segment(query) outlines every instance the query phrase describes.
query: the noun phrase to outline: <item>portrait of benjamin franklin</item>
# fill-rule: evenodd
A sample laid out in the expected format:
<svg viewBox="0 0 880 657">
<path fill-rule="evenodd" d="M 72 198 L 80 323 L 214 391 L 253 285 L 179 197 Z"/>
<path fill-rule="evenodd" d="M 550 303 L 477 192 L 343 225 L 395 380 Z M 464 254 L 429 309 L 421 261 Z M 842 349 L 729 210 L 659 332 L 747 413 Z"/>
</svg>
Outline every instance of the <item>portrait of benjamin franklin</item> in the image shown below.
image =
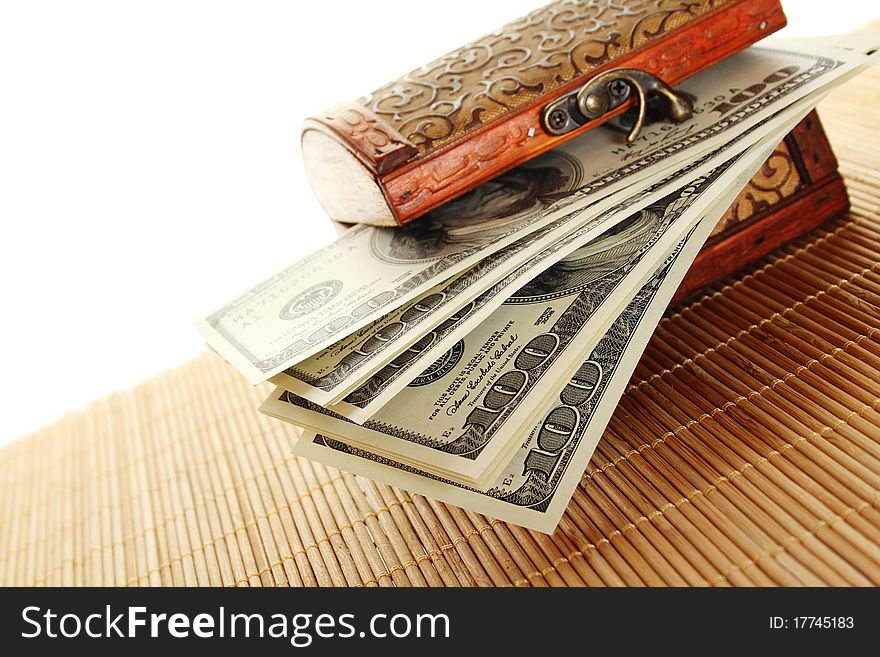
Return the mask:
<svg viewBox="0 0 880 657">
<path fill-rule="evenodd" d="M 551 152 L 499 176 L 403 227 L 376 230 L 371 243 L 371 250 L 374 256 L 385 261 L 397 263 L 413 263 L 433 260 L 490 243 L 503 237 L 525 220 L 540 212 L 579 187 L 582 177 L 581 165 L 577 160 L 563 153 Z"/>
<path fill-rule="evenodd" d="M 626 218 L 594 240 L 574 252 L 525 285 L 511 297 L 507 303 L 532 303 L 577 292 L 584 289 L 599 280 L 616 272 L 625 272 L 636 264 L 645 250 L 656 240 L 662 228 L 670 220 L 666 202 L 648 207 Z"/>
</svg>

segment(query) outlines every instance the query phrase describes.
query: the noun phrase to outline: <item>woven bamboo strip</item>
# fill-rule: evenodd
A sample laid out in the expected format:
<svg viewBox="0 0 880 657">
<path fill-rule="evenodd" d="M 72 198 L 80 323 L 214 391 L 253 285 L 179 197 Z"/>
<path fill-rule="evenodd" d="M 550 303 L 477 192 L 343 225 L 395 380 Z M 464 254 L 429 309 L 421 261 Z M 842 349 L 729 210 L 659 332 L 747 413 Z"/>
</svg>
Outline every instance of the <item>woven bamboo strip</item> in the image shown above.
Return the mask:
<svg viewBox="0 0 880 657">
<path fill-rule="evenodd" d="M 531 581 L 541 578 L 550 586 L 555 587 L 564 586 L 564 581 L 553 564 L 553 558 L 548 556 L 542 548 L 542 544 L 546 545 L 547 541 L 545 536 L 531 532 L 514 525 L 509 525 L 509 530 L 514 538 L 534 565 L 534 570 L 525 575 Z"/>
<path fill-rule="evenodd" d="M 798 488 L 774 468 L 768 468 L 766 459 L 762 459 L 751 445 L 744 444 L 728 429 L 729 423 L 721 422 L 713 428 L 713 440 L 719 441 L 715 446 L 718 452 L 727 456 L 728 463 L 734 464 L 742 456 L 746 457 L 739 470 L 734 470 L 753 480 L 769 498 L 785 509 L 787 513 L 778 516 L 786 521 L 794 537 L 801 533 L 802 538 L 807 538 L 816 531 L 821 539 L 823 529 L 827 529 L 831 515 L 827 511 L 822 518 L 815 515 L 817 510 L 822 511 L 823 507 L 814 500 L 808 491 Z M 848 571 L 841 562 L 840 558 L 821 546 L 810 548 L 817 550 L 819 556 L 833 562 L 838 569 Z M 839 552 L 849 552 L 853 547 L 842 542 L 833 535 L 831 541 Z M 683 376 L 686 370 L 682 369 L 674 374 Z M 792 520 L 796 520 L 801 525 L 793 524 Z M 755 464 L 747 469 L 745 464 Z M 853 572 L 848 572 L 849 577 L 853 576 Z"/>
<path fill-rule="evenodd" d="M 182 532 L 186 537 L 186 541 L 179 546 L 181 558 L 186 569 L 192 568 L 190 575 L 200 586 L 219 585 L 219 581 L 211 577 L 211 571 L 217 572 L 216 556 L 212 559 L 209 566 L 209 553 L 202 547 L 208 539 L 205 520 L 199 516 L 200 509 L 196 504 L 196 497 L 190 475 L 187 471 L 178 471 L 179 464 L 185 462 L 182 441 L 174 441 L 170 449 L 166 450 L 164 463 L 166 472 L 174 491 L 176 500 L 173 508 L 181 515 Z M 188 430 L 184 425 L 184 418 L 179 414 L 171 414 L 175 420 L 170 428 L 174 435 L 185 435 Z M 179 397 L 175 387 L 169 386 L 172 398 Z"/>
<path fill-rule="evenodd" d="M 430 557 L 424 547 L 420 542 L 418 534 L 411 522 L 405 506 L 411 502 L 404 492 L 382 484 L 377 484 L 377 490 L 381 496 L 381 505 L 389 509 L 395 526 L 405 541 L 407 562 L 413 562 L 419 569 L 419 575 L 423 580 L 423 585 L 441 586 L 443 582 L 436 570 L 431 564 Z M 411 563 L 407 568 L 412 568 Z"/>
<path fill-rule="evenodd" d="M 182 497 L 181 503 L 189 520 L 189 534 L 191 541 L 188 548 L 193 557 L 200 585 L 219 586 L 232 578 L 226 560 L 221 564 L 217 543 L 218 538 L 204 501 L 207 494 L 203 487 L 203 477 L 196 466 L 191 441 L 176 441 L 173 448 L 173 462 L 176 466 L 181 481 Z M 198 429 L 193 414 L 180 414 L 181 425 L 177 429 L 181 435 L 192 435 Z M 181 385 L 181 377 L 175 377 L 171 390 L 172 396 L 177 399 L 186 399 L 185 389 Z M 185 464 L 190 467 L 181 467 Z"/>
<path fill-rule="evenodd" d="M 458 586 L 460 582 L 456 575 L 455 564 L 450 564 L 445 553 L 430 531 L 427 523 L 419 508 L 421 500 L 421 496 L 412 496 L 404 491 L 393 489 L 396 497 L 407 516 L 426 554 L 430 557 L 431 563 L 445 586 Z"/>
<path fill-rule="evenodd" d="M 192 436 L 199 441 L 195 447 L 198 453 L 204 454 L 204 459 L 197 460 L 206 489 L 211 491 L 205 502 L 213 512 L 214 534 L 217 539 L 216 545 L 223 550 L 226 558 L 221 561 L 229 569 L 224 574 L 223 581 L 226 586 L 249 580 L 238 542 L 238 527 L 233 521 L 229 505 L 228 486 L 222 481 L 217 462 L 220 449 L 216 434 L 217 430 L 216 422 L 226 418 L 212 419 L 196 389 L 195 394 L 191 392 L 189 400 L 198 418 L 197 425 L 200 429 Z M 186 372 L 192 376 L 197 372 Z"/>
<path fill-rule="evenodd" d="M 644 515 L 653 522 L 668 524 L 676 539 L 676 547 L 703 576 L 710 585 L 720 586 L 730 584 L 747 585 L 752 581 L 738 570 L 730 570 L 730 558 L 724 553 L 729 547 L 729 541 L 718 534 L 716 529 L 707 522 L 707 518 L 698 512 L 689 504 L 679 506 L 670 502 L 652 482 L 653 472 L 643 474 L 644 463 L 637 451 L 625 450 L 621 453 L 615 449 L 617 441 L 608 432 L 607 439 L 602 441 L 592 462 L 585 475 L 593 481 L 606 476 L 632 499 L 645 500 Z"/>
<path fill-rule="evenodd" d="M 483 539 L 505 572 L 512 586 L 523 586 L 528 581 L 525 576 L 525 572 L 520 568 L 520 563 L 523 563 L 523 554 L 504 540 L 509 534 L 499 534 L 497 530 L 500 524 L 477 513 L 465 511 L 468 520 Z M 577 575 L 573 578 L 577 582 Z"/>
</svg>

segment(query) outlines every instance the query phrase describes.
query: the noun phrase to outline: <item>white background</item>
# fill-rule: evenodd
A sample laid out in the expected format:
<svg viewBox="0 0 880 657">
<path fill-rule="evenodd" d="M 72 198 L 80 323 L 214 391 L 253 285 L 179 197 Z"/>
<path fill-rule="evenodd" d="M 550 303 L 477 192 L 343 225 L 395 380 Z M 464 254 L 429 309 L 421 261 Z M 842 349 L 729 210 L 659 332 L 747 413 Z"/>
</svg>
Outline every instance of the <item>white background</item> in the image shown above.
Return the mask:
<svg viewBox="0 0 880 657">
<path fill-rule="evenodd" d="M 0 1 L 0 373 L 0 445 L 112 391 L 132 385 L 198 354 L 204 347 L 191 322 L 249 286 L 332 239 L 333 232 L 304 180 L 298 146 L 299 125 L 305 116 L 337 100 L 350 100 L 538 6 L 539 0 L 480 2 L 474 0 L 334 2 L 114 1 Z M 787 0 L 791 36 L 849 31 L 880 15 L 873 2 Z"/>
</svg>

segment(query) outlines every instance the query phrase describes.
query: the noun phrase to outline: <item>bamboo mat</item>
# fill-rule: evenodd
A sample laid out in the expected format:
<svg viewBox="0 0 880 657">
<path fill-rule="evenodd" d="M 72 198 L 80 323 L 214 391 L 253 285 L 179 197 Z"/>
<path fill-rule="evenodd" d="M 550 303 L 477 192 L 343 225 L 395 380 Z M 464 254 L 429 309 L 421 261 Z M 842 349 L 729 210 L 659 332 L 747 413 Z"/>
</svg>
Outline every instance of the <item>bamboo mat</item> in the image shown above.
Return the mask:
<svg viewBox="0 0 880 657">
<path fill-rule="evenodd" d="M 880 72 L 874 71 L 850 83 L 819 108 L 847 179 L 853 207 L 850 214 L 801 239 L 662 320 L 555 535 L 545 536 L 288 455 L 294 429 L 255 412 L 268 387 L 253 388 L 211 353 L 131 390 L 119 393 L 0 451 L 0 583 L 23 585 L 349 585 L 353 586 L 466 585 L 878 585 L 880 579 L 880 134 Z"/>
</svg>

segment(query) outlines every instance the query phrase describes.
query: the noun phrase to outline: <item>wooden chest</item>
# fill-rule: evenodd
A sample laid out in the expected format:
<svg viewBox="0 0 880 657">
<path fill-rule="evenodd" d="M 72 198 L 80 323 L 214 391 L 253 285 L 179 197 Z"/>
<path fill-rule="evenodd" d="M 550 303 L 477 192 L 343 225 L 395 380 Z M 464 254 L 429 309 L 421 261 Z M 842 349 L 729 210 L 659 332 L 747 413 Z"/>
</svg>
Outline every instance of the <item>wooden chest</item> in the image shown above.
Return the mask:
<svg viewBox="0 0 880 657">
<path fill-rule="evenodd" d="M 778 0 L 557 0 L 385 85 L 353 102 L 341 104 L 305 120 L 302 133 L 302 150 L 306 174 L 315 193 L 331 220 L 389 226 L 405 224 L 505 172 L 633 108 L 644 118 L 648 97 L 666 103 L 666 114 L 676 122 L 689 118 L 693 101 L 672 87 L 732 56 L 784 26 L 786 19 Z M 635 140 L 642 122 L 636 121 L 628 137 Z"/>
<path fill-rule="evenodd" d="M 800 122 L 780 144 L 762 168 L 742 191 L 720 222 L 696 259 L 673 299 L 673 304 L 680 302 L 704 287 L 755 261 L 774 249 L 807 232 L 826 220 L 845 212 L 849 206 L 848 196 L 837 166 L 837 162 L 817 114 L 814 110 Z"/>
<path fill-rule="evenodd" d="M 310 183 L 333 221 L 395 226 L 409 222 L 502 173 L 617 117 L 632 119 L 640 108 L 631 83 L 627 98 L 582 123 L 554 130 L 547 110 L 599 77 L 616 71 L 638 69 L 674 85 L 722 61 L 785 25 L 785 17 L 778 0 L 557 0 L 360 98 L 308 119 L 303 126 L 303 154 Z M 757 259 L 849 207 L 835 159 L 815 111 L 806 117 L 784 140 L 735 201 L 703 249 L 675 297 L 674 303 Z"/>
</svg>

